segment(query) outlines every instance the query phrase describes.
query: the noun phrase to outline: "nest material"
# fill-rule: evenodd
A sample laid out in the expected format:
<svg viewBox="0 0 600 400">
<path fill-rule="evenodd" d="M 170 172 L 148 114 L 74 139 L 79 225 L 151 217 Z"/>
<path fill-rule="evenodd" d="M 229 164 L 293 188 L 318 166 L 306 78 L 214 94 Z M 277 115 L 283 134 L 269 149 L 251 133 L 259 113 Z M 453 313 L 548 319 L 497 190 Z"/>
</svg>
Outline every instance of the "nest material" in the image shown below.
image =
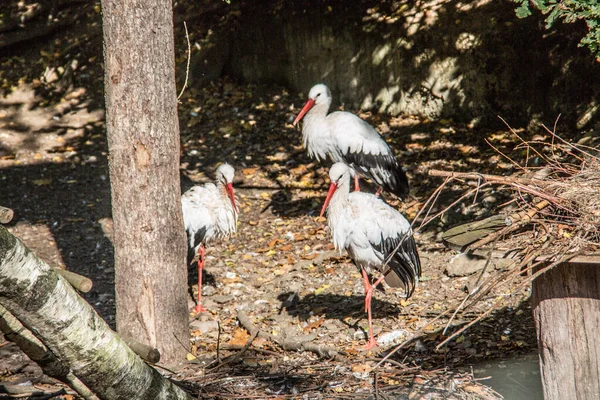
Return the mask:
<svg viewBox="0 0 600 400">
<path fill-rule="evenodd" d="M 591 162 L 585 164 L 584 169 L 568 178 L 563 182 L 550 184 L 546 190 L 553 191 L 555 196 L 563 201 L 563 204 L 569 204 L 572 211 L 576 225 L 586 232 L 593 232 L 597 234 L 600 227 L 600 162 Z"/>
<path fill-rule="evenodd" d="M 533 144 L 523 141 L 523 145 L 537 154 L 547 165 L 543 168 L 518 167 L 525 173 L 518 177 L 442 171 L 432 170 L 428 174 L 447 178 L 442 187 L 452 179 L 473 179 L 478 181 L 477 187 L 465 193 L 461 199 L 468 197 L 486 185 L 495 185 L 500 190 L 511 190 L 513 195 L 513 203 L 518 204 L 519 211 L 506 216 L 496 215 L 485 220 L 468 223 L 452 229 L 444 233 L 444 239 L 450 247 L 459 247 L 463 250 L 474 250 L 493 241 L 510 241 L 508 234 L 523 230 L 525 226 L 535 227 L 542 226 L 547 236 L 552 236 L 554 249 L 567 247 L 569 251 L 588 252 L 596 252 L 600 246 L 600 158 L 594 154 L 597 150 L 580 148 L 572 144 L 551 144 L 551 156 L 546 156 L 533 148 Z M 487 230 L 479 229 L 483 222 L 499 217 L 507 217 L 507 227 L 499 226 Z M 531 235 L 528 243 L 532 248 L 539 235 Z M 515 161 L 511 160 L 513 164 L 518 165 Z"/>
<path fill-rule="evenodd" d="M 432 217 L 423 221 L 418 230 L 469 197 L 474 196 L 484 187 L 494 185 L 498 190 L 511 191 L 513 211 L 455 227 L 443 233 L 442 238 L 449 247 L 465 252 L 472 252 L 486 245 L 491 245 L 485 251 L 488 260 L 474 285 L 468 291 L 465 298 L 456 307 L 450 321 L 457 315 L 464 312 L 475 304 L 491 297 L 497 298 L 486 311 L 441 342 L 436 348 L 439 349 L 496 309 L 501 307 L 504 296 L 493 295 L 507 287 L 508 283 L 518 281 L 516 287 L 511 288 L 511 293 L 516 293 L 526 287 L 539 276 L 555 266 L 572 260 L 580 255 L 597 253 L 600 246 L 600 159 L 598 150 L 568 143 L 548 130 L 552 137 L 552 143 L 541 143 L 548 151 L 544 154 L 535 148 L 540 142 L 528 143 L 509 128 L 523 143 L 516 148 L 527 147 L 527 154 L 533 153 L 547 165 L 542 168 L 529 167 L 526 159 L 524 168 L 502 153 L 488 141 L 489 145 L 523 171 L 522 176 L 501 176 L 477 173 L 430 170 L 429 175 L 447 178 L 430 197 L 418 214 L 424 213 L 428 216 L 442 190 L 452 181 L 477 181 L 476 187 L 464 192 L 460 198 Z M 514 260 L 514 265 L 497 276 L 483 277 L 488 264 L 493 263 L 494 252 Z M 518 206 L 514 212 L 515 202 Z"/>
</svg>

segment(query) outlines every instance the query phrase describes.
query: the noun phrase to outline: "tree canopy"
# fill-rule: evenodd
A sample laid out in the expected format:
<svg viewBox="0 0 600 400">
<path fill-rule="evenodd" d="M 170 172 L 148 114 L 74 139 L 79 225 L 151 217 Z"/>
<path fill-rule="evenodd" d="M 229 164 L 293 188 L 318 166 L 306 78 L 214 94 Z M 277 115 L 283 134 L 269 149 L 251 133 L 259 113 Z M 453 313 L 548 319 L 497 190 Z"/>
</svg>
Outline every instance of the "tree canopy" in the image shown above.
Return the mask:
<svg viewBox="0 0 600 400">
<path fill-rule="evenodd" d="M 580 46 L 588 47 L 595 57 L 600 61 L 600 2 L 596 0 L 566 0 L 562 1 L 552 0 L 512 0 L 520 4 L 516 10 L 517 17 L 524 18 L 532 14 L 531 8 L 534 7 L 541 11 L 546 17 L 546 29 L 550 29 L 556 21 L 561 20 L 568 23 L 573 23 L 582 19 L 587 24 L 588 32 L 580 41 Z"/>
</svg>

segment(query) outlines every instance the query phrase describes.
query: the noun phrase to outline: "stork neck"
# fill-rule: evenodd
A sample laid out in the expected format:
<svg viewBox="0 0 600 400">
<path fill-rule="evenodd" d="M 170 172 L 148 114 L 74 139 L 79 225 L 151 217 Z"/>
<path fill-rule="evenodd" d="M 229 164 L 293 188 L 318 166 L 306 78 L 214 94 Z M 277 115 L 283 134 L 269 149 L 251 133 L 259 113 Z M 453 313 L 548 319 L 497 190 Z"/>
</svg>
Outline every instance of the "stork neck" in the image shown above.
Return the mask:
<svg viewBox="0 0 600 400">
<path fill-rule="evenodd" d="M 309 125 L 317 123 L 322 120 L 327 116 L 330 104 L 328 103 L 324 103 L 322 104 L 318 104 L 314 106 L 310 110 L 304 117 L 304 124 Z"/>
<path fill-rule="evenodd" d="M 350 179 L 344 179 L 339 185 L 337 189 L 333 195 L 330 202 L 330 207 L 334 210 L 338 208 L 343 208 L 349 200 Z M 335 211 L 331 214 L 337 214 Z"/>
</svg>

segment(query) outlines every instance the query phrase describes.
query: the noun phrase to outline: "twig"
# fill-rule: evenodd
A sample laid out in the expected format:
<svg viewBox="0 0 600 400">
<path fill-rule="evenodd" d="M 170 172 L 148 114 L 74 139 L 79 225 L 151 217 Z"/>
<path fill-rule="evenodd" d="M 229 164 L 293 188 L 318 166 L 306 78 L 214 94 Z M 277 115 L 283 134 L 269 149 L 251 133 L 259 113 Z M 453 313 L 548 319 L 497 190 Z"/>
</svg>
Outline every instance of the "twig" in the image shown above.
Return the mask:
<svg viewBox="0 0 600 400">
<path fill-rule="evenodd" d="M 485 312 L 481 314 L 476 318 L 455 332 L 435 347 L 437 351 L 450 341 L 456 337 L 461 334 L 470 327 L 484 318 L 497 308 L 503 299 L 500 299 L 493 303 Z M 571 259 L 581 253 L 575 253 L 573 254 L 567 255 L 545 267 L 537 272 L 527 279 L 516 288 L 513 292 L 516 292 L 540 275 L 546 272 L 557 265 L 558 265 Z"/>
<path fill-rule="evenodd" d="M 496 147 L 493 145 L 492 145 L 490 141 L 486 139 L 484 139 L 487 144 L 494 150 L 505 158 L 518 168 L 524 171 L 525 169 L 509 157 L 506 155 Z"/>
<path fill-rule="evenodd" d="M 600 160 L 597 156 L 592 155 L 592 154 L 585 151 L 581 148 L 578 146 L 566 141 L 559 136 L 555 133 L 556 129 L 556 124 L 555 122 L 554 130 L 550 131 L 546 126 L 542 124 L 542 126 L 548 133 L 552 135 L 553 138 L 557 138 L 558 139 L 562 142 L 569 147 L 582 153 L 594 159 L 599 160 Z"/>
<path fill-rule="evenodd" d="M 191 46 L 186 22 L 184 20 L 184 25 L 186 36 L 188 48 L 188 53 L 186 71 L 185 81 L 180 93 L 177 98 L 179 102 L 179 100 L 183 94 L 187 86 L 188 81 L 190 64 L 191 56 Z"/>
<path fill-rule="evenodd" d="M 411 227 L 413 227 L 415 223 L 429 203 L 430 206 L 426 214 L 423 218 L 423 221 L 425 221 L 429 215 L 432 209 L 444 188 L 451 180 L 449 176 L 432 194 L 421 208 L 413 220 Z M 424 226 L 419 226 L 419 230 Z"/>
<path fill-rule="evenodd" d="M 483 180 L 491 183 L 512 185 L 516 183 L 538 185 L 545 185 L 548 183 L 544 180 L 535 178 L 524 178 L 507 176 L 503 176 L 470 172 L 458 172 L 438 170 L 428 170 L 428 176 L 447 177 L 465 179 Z"/>
<path fill-rule="evenodd" d="M 468 291 L 464 299 L 456 309 L 451 316 L 442 332 L 445 336 L 447 330 L 457 314 L 472 295 L 478 291 L 480 287 L 479 284 L 486 270 L 492 259 L 492 255 L 494 247 L 493 245 L 488 254 L 487 259 L 485 264 L 480 273 L 477 280 L 474 285 L 474 289 Z"/>
<path fill-rule="evenodd" d="M 257 336 L 260 330 L 256 329 L 256 330 L 252 332 L 249 338 L 244 346 L 239 349 L 240 351 L 227 357 L 221 361 L 217 354 L 217 360 L 219 361 L 218 365 L 217 365 L 208 371 L 213 372 L 230 363 L 239 361 L 251 345 L 254 340 Z"/>
<path fill-rule="evenodd" d="M 220 359 L 220 347 L 221 329 L 220 320 L 217 320 L 218 330 L 217 337 L 216 356 L 217 360 Z M 200 291 L 200 288 L 199 289 Z"/>
</svg>

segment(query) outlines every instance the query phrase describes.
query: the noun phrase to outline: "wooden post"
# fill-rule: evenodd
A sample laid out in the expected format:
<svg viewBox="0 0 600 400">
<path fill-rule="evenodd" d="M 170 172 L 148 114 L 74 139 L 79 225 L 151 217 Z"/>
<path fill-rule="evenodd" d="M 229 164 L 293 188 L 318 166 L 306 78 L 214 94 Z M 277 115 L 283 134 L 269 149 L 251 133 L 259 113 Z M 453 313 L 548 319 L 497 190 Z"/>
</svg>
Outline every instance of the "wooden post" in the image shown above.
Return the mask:
<svg viewBox="0 0 600 400">
<path fill-rule="evenodd" d="M 545 400 L 593 400 L 600 399 L 600 263 L 576 263 L 572 262 L 558 265 L 534 280 L 532 287 L 532 305 L 537 334 L 541 373 Z"/>
</svg>

